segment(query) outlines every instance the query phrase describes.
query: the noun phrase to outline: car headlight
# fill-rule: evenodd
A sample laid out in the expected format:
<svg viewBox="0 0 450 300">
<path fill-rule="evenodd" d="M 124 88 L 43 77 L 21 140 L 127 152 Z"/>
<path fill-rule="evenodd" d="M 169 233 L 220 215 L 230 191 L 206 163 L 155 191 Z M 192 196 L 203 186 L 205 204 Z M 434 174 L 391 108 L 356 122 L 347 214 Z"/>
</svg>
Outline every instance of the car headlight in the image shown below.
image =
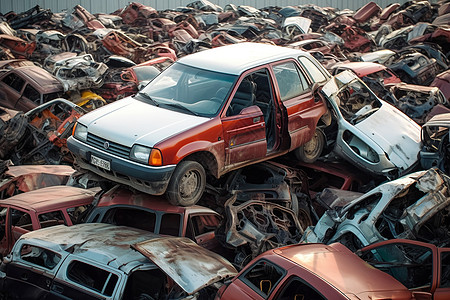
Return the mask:
<svg viewBox="0 0 450 300">
<path fill-rule="evenodd" d="M 139 162 L 146 163 L 153 166 L 161 166 L 162 164 L 162 155 L 159 149 L 150 148 L 145 146 L 139 145 L 133 145 L 133 146 L 130 153 L 130 158 Z"/>
<path fill-rule="evenodd" d="M 83 125 L 78 122 L 77 122 L 74 128 L 73 133 L 74 138 L 75 138 L 81 141 L 86 142 L 87 140 L 87 135 L 88 133 L 87 126 Z"/>
</svg>

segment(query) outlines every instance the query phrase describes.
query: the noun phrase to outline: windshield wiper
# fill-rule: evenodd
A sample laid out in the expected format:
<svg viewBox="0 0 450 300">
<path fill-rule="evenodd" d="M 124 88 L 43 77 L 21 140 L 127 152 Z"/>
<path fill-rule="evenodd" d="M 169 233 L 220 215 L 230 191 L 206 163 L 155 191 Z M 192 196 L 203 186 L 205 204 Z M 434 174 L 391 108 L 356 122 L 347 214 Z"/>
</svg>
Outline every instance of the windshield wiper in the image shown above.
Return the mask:
<svg viewBox="0 0 450 300">
<path fill-rule="evenodd" d="M 141 96 L 147 100 L 151 100 L 149 101 L 155 105 L 155 106 L 159 107 L 159 103 L 153 99 L 147 94 L 142 92 L 140 92 L 136 95 Z"/>
<path fill-rule="evenodd" d="M 165 105 L 173 107 L 178 108 L 191 114 L 197 116 L 199 116 L 199 114 L 193 111 L 178 103 L 167 103 L 163 104 Z"/>
</svg>

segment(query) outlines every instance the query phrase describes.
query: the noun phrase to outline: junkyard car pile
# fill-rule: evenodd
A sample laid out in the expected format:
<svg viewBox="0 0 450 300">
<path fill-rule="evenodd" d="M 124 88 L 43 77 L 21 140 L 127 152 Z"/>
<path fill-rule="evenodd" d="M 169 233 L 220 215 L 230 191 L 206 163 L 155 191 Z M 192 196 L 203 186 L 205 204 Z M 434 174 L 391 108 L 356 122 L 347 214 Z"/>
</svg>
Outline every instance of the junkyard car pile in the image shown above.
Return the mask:
<svg viewBox="0 0 450 300">
<path fill-rule="evenodd" d="M 199 0 L 178 8 L 159 11 L 134 1 L 110 14 L 92 14 L 80 5 L 61 13 L 36 6 L 22 13 L 5 13 L 0 23 L 0 218 L 0 290 L 7 299 L 38 298 L 67 299 L 247 299 L 448 299 L 450 295 L 450 148 L 449 144 L 450 112 L 450 2 L 411 1 L 382 8 L 371 1 L 355 12 L 308 5 L 255 7 L 229 4 L 222 8 L 206 0 Z"/>
</svg>

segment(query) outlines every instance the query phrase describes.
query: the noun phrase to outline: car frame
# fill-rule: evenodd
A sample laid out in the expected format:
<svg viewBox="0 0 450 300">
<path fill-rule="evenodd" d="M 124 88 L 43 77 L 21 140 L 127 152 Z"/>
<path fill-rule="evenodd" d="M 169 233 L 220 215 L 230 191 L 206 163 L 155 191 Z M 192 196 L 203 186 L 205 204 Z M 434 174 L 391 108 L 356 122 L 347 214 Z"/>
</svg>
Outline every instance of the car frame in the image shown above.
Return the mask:
<svg viewBox="0 0 450 300">
<path fill-rule="evenodd" d="M 187 206 L 194 204 L 199 200 L 204 190 L 207 176 L 218 178 L 231 170 L 286 154 L 293 150 L 301 160 L 313 161 L 319 156 L 324 145 L 324 138 L 319 126 L 326 125 L 322 117 L 327 111 L 327 107 L 317 92 L 318 83 L 329 80 L 329 73 L 308 53 L 298 50 L 258 43 L 241 43 L 207 50 L 183 57 L 166 69 L 133 98 L 126 98 L 94 111 L 79 120 L 72 136 L 68 141 L 68 146 L 76 158 L 79 166 L 115 182 L 129 185 L 138 190 L 157 195 L 165 193 L 171 204 Z M 127 116 L 126 127 L 116 122 Z M 288 75 L 288 80 L 281 78 Z"/>
</svg>

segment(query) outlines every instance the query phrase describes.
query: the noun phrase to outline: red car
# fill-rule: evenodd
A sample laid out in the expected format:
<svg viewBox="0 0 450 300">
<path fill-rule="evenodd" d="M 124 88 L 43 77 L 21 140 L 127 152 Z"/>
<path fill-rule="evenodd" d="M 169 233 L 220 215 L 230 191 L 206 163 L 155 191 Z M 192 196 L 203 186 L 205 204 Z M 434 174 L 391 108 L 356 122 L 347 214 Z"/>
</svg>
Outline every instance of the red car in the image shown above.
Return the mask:
<svg viewBox="0 0 450 300">
<path fill-rule="evenodd" d="M 373 79 L 382 79 L 385 84 L 396 83 L 400 83 L 401 81 L 394 72 L 385 66 L 377 63 L 369 62 L 348 62 L 344 63 L 337 64 L 332 68 L 331 73 L 334 75 L 341 72 L 345 70 L 350 70 L 354 72 L 358 77 L 362 78 L 366 76 Z"/>
<path fill-rule="evenodd" d="M 16 195 L 4 200 L 0 201 L 0 257 L 7 255 L 11 250 L 14 244 L 22 234 L 42 228 L 63 224 L 70 226 L 77 223 L 78 215 L 86 209 L 93 202 L 95 193 L 99 190 L 98 188 L 89 190 L 85 189 L 67 186 L 52 186 Z"/>
<path fill-rule="evenodd" d="M 397 280 L 381 271 L 372 267 L 340 243 L 335 243 L 330 245 L 316 244 L 298 244 L 270 250 L 258 256 L 243 269 L 228 285 L 224 285 L 217 293 L 215 300 L 240 299 L 313 299 L 320 300 L 331 299 L 335 300 L 344 299 L 357 299 L 361 300 L 378 299 L 413 299 L 413 293 Z"/>
</svg>

